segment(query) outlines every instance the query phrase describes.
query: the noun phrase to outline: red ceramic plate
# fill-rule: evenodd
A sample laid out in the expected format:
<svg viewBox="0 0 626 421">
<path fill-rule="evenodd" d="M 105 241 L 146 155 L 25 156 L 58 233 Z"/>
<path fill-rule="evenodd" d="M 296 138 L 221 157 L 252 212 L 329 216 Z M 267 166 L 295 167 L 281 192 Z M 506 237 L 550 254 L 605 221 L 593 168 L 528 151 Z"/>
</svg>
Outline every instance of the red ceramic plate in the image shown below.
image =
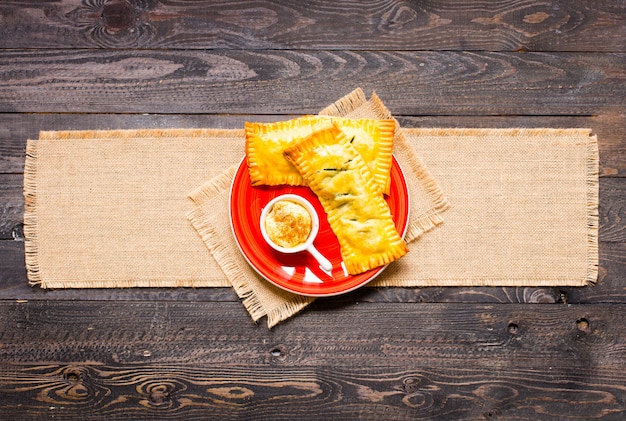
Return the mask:
<svg viewBox="0 0 626 421">
<path fill-rule="evenodd" d="M 351 291 L 366 284 L 383 271 L 385 267 L 381 267 L 356 275 L 347 274 L 342 263 L 338 240 L 330 228 L 324 211 L 317 197 L 308 187 L 294 186 L 251 186 L 246 158 L 244 157 L 233 180 L 230 193 L 230 214 L 231 224 L 235 239 L 242 253 L 251 266 L 263 277 L 277 286 L 293 293 L 317 297 L 337 295 Z M 263 207 L 275 197 L 287 193 L 298 194 L 309 200 L 317 211 L 320 221 L 320 229 L 314 245 L 333 265 L 333 272 L 326 272 L 321 269 L 315 259 L 306 251 L 294 254 L 283 254 L 272 249 L 264 240 L 261 234 L 259 220 Z M 390 195 L 386 197 L 398 232 L 405 234 L 409 216 L 409 199 L 405 179 L 402 171 L 394 157 L 391 173 L 391 186 Z"/>
</svg>

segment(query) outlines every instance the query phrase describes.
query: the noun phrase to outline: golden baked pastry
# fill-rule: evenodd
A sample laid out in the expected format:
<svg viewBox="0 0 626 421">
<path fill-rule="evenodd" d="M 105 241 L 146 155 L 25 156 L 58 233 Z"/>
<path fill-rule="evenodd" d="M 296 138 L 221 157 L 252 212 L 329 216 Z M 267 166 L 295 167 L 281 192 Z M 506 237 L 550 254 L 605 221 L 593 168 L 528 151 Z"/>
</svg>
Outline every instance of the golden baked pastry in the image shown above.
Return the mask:
<svg viewBox="0 0 626 421">
<path fill-rule="evenodd" d="M 269 238 L 276 244 L 285 248 L 292 248 L 297 246 L 306 242 L 312 229 L 312 218 L 308 210 L 303 206 L 291 200 L 280 200 L 273 204 L 265 219 L 265 229 Z"/>
<path fill-rule="evenodd" d="M 388 205 L 379 191 L 374 188 L 373 177 L 363 159 L 344 132 L 337 127 L 333 126 L 316 132 L 286 148 L 285 156 L 299 171 L 308 185 L 318 197 L 327 215 L 330 226 L 339 241 L 342 258 L 348 273 L 357 274 L 392 262 L 408 252 L 407 246 L 397 231 Z"/>
<path fill-rule="evenodd" d="M 302 139 L 321 129 L 330 128 L 334 122 L 343 131 L 356 149 L 362 156 L 374 178 L 377 187 L 385 194 L 389 193 L 393 143 L 396 123 L 392 120 L 360 119 L 320 116 L 306 116 L 286 121 L 271 123 L 260 123 L 248 122 L 244 124 L 246 143 L 246 153 L 250 177 L 252 185 L 305 185 L 302 175 L 283 157 L 283 152 L 289 145 Z"/>
</svg>

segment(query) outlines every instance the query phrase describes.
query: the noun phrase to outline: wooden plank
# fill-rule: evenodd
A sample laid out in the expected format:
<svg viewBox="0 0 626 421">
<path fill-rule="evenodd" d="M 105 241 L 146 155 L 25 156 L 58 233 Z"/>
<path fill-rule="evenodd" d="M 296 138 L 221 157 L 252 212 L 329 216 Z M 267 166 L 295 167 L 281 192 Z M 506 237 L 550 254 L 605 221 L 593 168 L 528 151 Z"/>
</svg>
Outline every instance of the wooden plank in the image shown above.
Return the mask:
<svg viewBox="0 0 626 421">
<path fill-rule="evenodd" d="M 23 184 L 23 174 L 0 174 L 0 240 L 13 239 L 18 239 L 23 238 L 23 234 L 22 230 L 24 209 Z"/>
<path fill-rule="evenodd" d="M 46 290 L 28 286 L 24 261 L 24 243 L 20 241 L 0 241 L 0 300 L 85 300 L 114 301 L 193 301 L 197 302 L 238 301 L 237 295 L 229 288 L 186 288 L 80 289 Z M 388 303 L 407 302 L 462 302 L 485 303 L 553 303 L 561 301 L 561 291 L 555 288 L 496 288 L 492 287 L 476 288 L 434 288 L 364 288 L 333 300 L 352 302 L 384 302 Z M 615 277 L 614 273 L 608 279 L 605 283 Z M 601 295 L 599 290 L 594 292 Z M 619 293 L 614 298 L 619 298 Z"/>
<path fill-rule="evenodd" d="M 570 303 L 624 303 L 626 294 L 626 243 L 602 243 L 599 249 L 599 254 L 600 260 L 598 281 L 596 285 L 588 288 L 564 288 L 561 293 L 563 302 Z"/>
<path fill-rule="evenodd" d="M 253 51 L 81 50 L 5 50 L 0 52 L 0 112 L 43 112 L 265 114 L 291 114 L 314 113 L 359 86 L 369 93 L 374 89 L 395 115 L 591 115 L 623 112 L 626 102 L 626 54 L 570 53 L 538 53 L 345 51 L 290 51 L 268 50 Z"/>
<path fill-rule="evenodd" d="M 88 130 L 111 129 L 215 127 L 213 128 L 242 128 L 245 121 L 264 121 L 269 122 L 292 118 L 296 115 L 235 115 L 191 114 L 187 115 L 173 114 L 44 114 L 0 113 L 2 124 L 0 128 L 0 173 L 23 173 L 26 139 L 36 139 L 40 130 Z M 597 134 L 600 153 L 600 177 L 611 176 L 622 177 L 626 176 L 626 114 L 604 114 L 590 117 L 554 116 L 397 116 L 402 127 L 460 127 L 505 128 L 513 127 L 528 128 L 544 127 L 559 128 L 590 128 Z"/>
<path fill-rule="evenodd" d="M 270 331 L 264 325 L 256 326 L 239 303 L 227 302 L 167 302 L 57 301 L 0 302 L 0 311 L 4 325 L 0 361 L 20 363 L 80 361 L 85 354 L 87 361 L 166 364 L 175 361 L 233 364 L 263 365 L 271 362 L 278 366 L 313 366 L 326 364 L 353 367 L 355 357 L 371 366 L 388 365 L 381 357 L 385 355 L 398 364 L 411 364 L 418 354 L 423 364 L 465 363 L 467 367 L 487 368 L 497 366 L 515 368 L 517 364 L 536 360 L 536 369 L 549 367 L 554 361 L 570 355 L 572 368 L 586 358 L 593 357 L 596 368 L 619 367 L 626 363 L 625 340 L 620 328 L 626 321 L 625 305 L 536 305 L 531 312 L 526 304 L 489 305 L 485 304 L 375 303 L 355 302 L 348 304 L 331 300 L 319 300 L 306 310 Z M 576 323 L 584 319 L 587 325 L 582 329 Z M 272 354 L 278 348 L 280 359 Z M 473 351 L 466 355 L 461 349 Z"/>
<path fill-rule="evenodd" d="M 363 302 L 368 303 L 488 303 L 492 304 L 515 303 L 545 304 L 562 303 L 570 304 L 583 303 L 623 303 L 626 299 L 626 243 L 600 243 L 599 275 L 597 285 L 582 288 L 518 287 L 472 287 L 382 288 L 366 287 L 342 296 L 324 300 L 339 303 Z M 24 259 L 24 243 L 20 241 L 0 241 L 0 300 L 88 300 L 111 301 L 147 301 L 152 300 L 163 301 L 224 302 L 239 301 L 231 288 L 153 288 L 75 289 L 43 290 L 38 287 L 30 287 L 27 280 Z"/>
<path fill-rule="evenodd" d="M 211 419 L 240 420 L 321 420 L 418 420 L 449 419 L 460 420 L 499 419 L 618 420 L 624 417 L 622 376 L 605 369 L 582 367 L 575 374 L 564 360 L 544 372 L 524 366 L 518 369 L 502 369 L 495 372 L 485 369 L 470 369 L 455 365 L 448 367 L 429 367 L 416 362 L 407 367 L 392 366 L 367 368 L 363 367 L 342 368 L 333 366 L 276 368 L 177 363 L 163 366 L 147 364 L 140 365 L 81 363 L 71 365 L 57 364 L 4 365 L 13 374 L 4 378 L 3 401 L 0 405 L 0 414 L 7 419 L 38 419 L 125 420 L 166 418 L 170 420 L 205 420 L 210 413 Z"/>
<path fill-rule="evenodd" d="M 626 179 L 606 177 L 600 179 L 599 213 L 600 217 L 599 236 L 601 242 L 626 242 L 626 229 L 624 225 L 626 208 Z M 23 221 L 24 202 L 23 193 L 23 176 L 19 174 L 0 174 L 0 240 L 22 238 L 21 228 Z"/>
<path fill-rule="evenodd" d="M 626 231 L 624 227 L 626 203 L 626 179 L 605 177 L 600 180 L 600 264 L 598 285 L 591 288 L 470 288 L 378 289 L 374 292 L 361 291 L 349 296 L 348 300 L 383 302 L 527 302 L 533 303 L 576 302 L 623 302 L 626 292 L 623 287 L 626 257 L 623 248 L 626 243 Z M 82 298 L 135 300 L 140 299 L 160 299 L 175 300 L 183 298 L 209 300 L 232 300 L 236 299 L 230 290 L 209 291 L 205 290 L 179 289 L 169 292 L 159 289 L 119 290 L 71 290 L 46 292 L 28 287 L 24 269 L 24 258 L 23 243 L 12 239 L 23 240 L 22 224 L 23 204 L 21 174 L 0 174 L 0 201 L 3 205 L 3 212 L 0 218 L 0 233 L 5 241 L 0 241 L 0 261 L 4 262 L 0 275 L 0 298 L 39 299 L 78 299 Z"/>
<path fill-rule="evenodd" d="M 417 116 L 397 116 L 402 127 L 439 127 L 468 128 L 538 128 L 542 127 L 555 128 L 589 128 L 597 135 L 600 158 L 600 177 L 626 177 L 626 115 L 622 114 L 603 114 L 587 117 L 555 116 Z"/>
<path fill-rule="evenodd" d="M 57 48 L 69 46 L 91 48 L 300 49 L 442 50 L 474 50 L 509 51 L 524 50 L 547 51 L 597 51 L 614 52 L 626 50 L 625 8 L 623 3 L 607 0 L 584 2 L 573 0 L 554 2 L 529 1 L 487 2 L 422 1 L 414 2 L 377 0 L 364 3 L 324 1 L 297 2 L 291 1 L 221 1 L 168 2 L 162 1 L 140 2 L 125 0 L 102 2 L 81 2 L 77 0 L 65 0 L 42 5 L 37 1 L 3 2 L 0 7 L 3 24 L 0 48 Z"/>
<path fill-rule="evenodd" d="M 361 304 L 335 306 L 322 303 L 270 331 L 249 322 L 236 303 L 110 303 L 56 302 L 0 303 L 0 313 L 4 321 L 0 365 L 1 414 L 6 418 L 45 413 L 84 419 L 154 417 L 158 410 L 177 419 L 200 419 L 204 411 L 232 419 L 319 419 L 320 409 L 338 419 L 396 419 L 425 419 L 442 414 L 453 419 L 504 418 L 617 419 L 624 414 L 626 343 L 621 331 L 626 321 L 625 305 L 534 306 L 531 313 L 527 305 Z"/>
<path fill-rule="evenodd" d="M 116 301 L 171 301 L 212 302 L 217 301 L 238 302 L 239 300 L 232 288 L 151 288 L 75 289 L 47 290 L 29 286 L 25 268 L 24 241 L 0 241 L 0 300 L 93 300 Z"/>
<path fill-rule="evenodd" d="M 80 113 L 64 114 L 55 113 L 44 114 L 0 113 L 0 120 L 2 124 L 0 128 L 0 173 L 23 173 L 26 144 L 26 139 L 37 139 L 40 131 L 51 130 L 92 130 L 125 129 L 202 128 L 224 128 L 229 129 L 242 128 L 245 121 L 252 121 L 270 122 L 296 117 L 292 115 L 234 115 L 212 114 L 87 114 Z"/>
<path fill-rule="evenodd" d="M 626 180 L 618 178 L 602 178 L 600 184 L 600 198 L 599 213 L 600 219 L 599 234 L 601 241 L 612 242 L 626 242 L 626 184 L 621 182 L 621 180 Z"/>
<path fill-rule="evenodd" d="M 0 241 L 0 300 L 87 300 L 148 301 L 152 300 L 165 301 L 239 301 L 231 288 L 179 288 L 165 289 L 161 288 L 107 289 L 83 289 L 43 290 L 37 287 L 29 287 L 24 264 L 24 243 L 20 241 Z M 555 288 L 496 288 L 492 287 L 476 288 L 364 288 L 339 298 L 334 298 L 335 301 L 364 302 L 462 302 L 485 303 L 553 303 L 561 301 L 561 291 Z"/>
</svg>

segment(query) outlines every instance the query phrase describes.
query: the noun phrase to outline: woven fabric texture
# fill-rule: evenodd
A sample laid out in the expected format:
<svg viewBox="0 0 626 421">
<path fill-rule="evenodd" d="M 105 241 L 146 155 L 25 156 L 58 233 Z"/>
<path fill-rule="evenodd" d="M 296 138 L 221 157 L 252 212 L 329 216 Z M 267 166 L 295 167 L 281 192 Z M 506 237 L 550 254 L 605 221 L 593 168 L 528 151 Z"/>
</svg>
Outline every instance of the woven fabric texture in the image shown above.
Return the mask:
<svg viewBox="0 0 626 421">
<path fill-rule="evenodd" d="M 190 220 L 217 261 L 254 320 L 266 316 L 270 327 L 301 310 L 314 299 L 285 292 L 267 282 L 253 270 L 239 251 L 231 232 L 228 217 L 229 188 L 235 171 L 234 167 L 208 182 L 191 193 L 190 198 L 197 207 L 188 215 Z M 399 129 L 394 140 L 394 154 L 407 173 L 406 177 L 412 208 L 405 238 L 407 242 L 412 242 L 444 221 L 440 215 L 449 207 L 441 189 Z M 375 94 L 368 100 L 362 90 L 357 89 L 322 111 L 321 114 L 354 118 L 391 118 L 391 114 Z"/>
</svg>

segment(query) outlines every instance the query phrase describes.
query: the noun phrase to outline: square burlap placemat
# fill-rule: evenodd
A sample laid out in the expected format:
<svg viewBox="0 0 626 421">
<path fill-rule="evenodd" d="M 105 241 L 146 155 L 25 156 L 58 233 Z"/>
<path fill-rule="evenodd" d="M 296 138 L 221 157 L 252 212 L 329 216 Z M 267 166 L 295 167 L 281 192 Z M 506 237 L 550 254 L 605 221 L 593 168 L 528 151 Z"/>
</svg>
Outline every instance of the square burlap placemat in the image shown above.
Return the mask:
<svg viewBox="0 0 626 421">
<path fill-rule="evenodd" d="M 255 321 L 266 315 L 270 327 L 296 313 L 314 300 L 310 297 L 306 297 L 290 293 L 274 286 L 259 276 L 240 253 L 231 231 L 228 212 L 229 189 L 237 167 L 233 166 L 220 175 L 201 186 L 190 194 L 190 199 L 195 203 L 195 209 L 188 214 L 189 219 L 200 235 L 231 283 L 246 308 Z M 448 202 L 437 183 L 406 138 L 402 130 L 398 129 L 394 139 L 394 155 L 404 171 L 410 197 L 411 209 L 405 240 L 410 243 L 443 222 L 441 215 L 448 207 Z M 389 111 L 374 93 L 369 101 L 361 89 L 357 89 L 325 109 L 319 114 L 334 116 L 343 116 L 353 118 L 393 118 Z M 399 277 L 389 277 L 383 276 L 380 285 L 400 285 L 404 280 L 401 273 Z M 386 271 L 392 272 L 393 263 Z"/>
</svg>

